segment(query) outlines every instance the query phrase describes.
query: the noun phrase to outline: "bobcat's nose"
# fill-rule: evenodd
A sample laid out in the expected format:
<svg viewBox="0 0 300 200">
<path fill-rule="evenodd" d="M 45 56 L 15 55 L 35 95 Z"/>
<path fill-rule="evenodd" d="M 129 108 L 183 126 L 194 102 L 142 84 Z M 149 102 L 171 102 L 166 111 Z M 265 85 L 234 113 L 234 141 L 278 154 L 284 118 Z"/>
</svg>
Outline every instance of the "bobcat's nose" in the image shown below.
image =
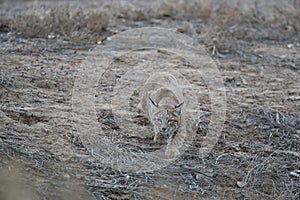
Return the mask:
<svg viewBox="0 0 300 200">
<path fill-rule="evenodd" d="M 168 129 L 165 127 L 163 127 L 162 130 L 164 132 Z"/>
</svg>

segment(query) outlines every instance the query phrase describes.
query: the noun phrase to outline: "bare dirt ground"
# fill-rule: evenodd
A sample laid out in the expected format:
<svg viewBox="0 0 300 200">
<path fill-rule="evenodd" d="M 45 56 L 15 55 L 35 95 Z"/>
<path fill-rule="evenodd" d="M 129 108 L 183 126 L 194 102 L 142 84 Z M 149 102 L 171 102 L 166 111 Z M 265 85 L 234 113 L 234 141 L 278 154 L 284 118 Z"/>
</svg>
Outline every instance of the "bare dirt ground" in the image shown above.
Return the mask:
<svg viewBox="0 0 300 200">
<path fill-rule="evenodd" d="M 85 3 L 78 1 L 0 1 L 0 181 L 0 200 L 17 199 L 300 199 L 300 68 L 300 1 L 269 1 L 265 3 L 250 1 L 230 1 L 226 3 L 202 1 L 151 1 L 90 1 Z M 197 155 L 197 149 L 201 143 L 196 139 L 205 136 L 205 130 L 209 120 L 204 117 L 203 126 L 198 130 L 194 145 L 172 164 L 156 172 L 132 173 L 113 169 L 104 165 L 92 155 L 88 148 L 83 145 L 75 125 L 76 121 L 72 116 L 72 98 L 74 85 L 78 72 L 78 66 L 89 56 L 89 52 L 100 45 L 105 46 L 111 36 L 131 28 L 158 27 L 168 28 L 187 35 L 203 45 L 218 65 L 226 89 L 227 109 L 225 125 L 217 143 L 206 158 Z M 108 131 L 113 132 L 118 129 L 109 112 L 104 115 L 99 111 L 99 123 L 104 123 Z M 199 100 L 200 107 L 210 99 L 205 97 Z M 125 60 L 116 62 L 128 63 L 133 62 L 125 56 Z M 209 108 L 201 107 L 209 115 Z"/>
</svg>

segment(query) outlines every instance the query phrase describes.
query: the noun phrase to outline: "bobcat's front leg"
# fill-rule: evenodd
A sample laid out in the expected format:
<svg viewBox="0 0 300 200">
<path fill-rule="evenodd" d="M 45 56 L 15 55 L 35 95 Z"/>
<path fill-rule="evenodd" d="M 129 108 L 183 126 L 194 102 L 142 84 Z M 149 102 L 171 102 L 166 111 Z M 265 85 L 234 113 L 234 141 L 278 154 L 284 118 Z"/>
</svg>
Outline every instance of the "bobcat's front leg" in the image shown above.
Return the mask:
<svg viewBox="0 0 300 200">
<path fill-rule="evenodd" d="M 154 139 L 154 143 L 157 143 L 157 138 L 159 133 L 159 129 L 156 127 L 154 127 L 154 134 L 155 132 Z"/>
</svg>

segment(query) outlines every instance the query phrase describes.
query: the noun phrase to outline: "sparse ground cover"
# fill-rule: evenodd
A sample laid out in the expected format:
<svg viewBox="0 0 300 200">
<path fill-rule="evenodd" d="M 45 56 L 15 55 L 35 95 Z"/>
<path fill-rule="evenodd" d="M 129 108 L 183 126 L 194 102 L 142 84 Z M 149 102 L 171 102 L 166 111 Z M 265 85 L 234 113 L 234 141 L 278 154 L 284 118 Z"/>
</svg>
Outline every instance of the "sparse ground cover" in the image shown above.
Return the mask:
<svg viewBox="0 0 300 200">
<path fill-rule="evenodd" d="M 300 49 L 300 2 L 295 0 L 285 2 L 269 1 L 265 3 L 248 1 L 230 1 L 226 3 L 189 1 L 155 1 L 151 2 L 137 1 L 105 1 L 84 3 L 73 1 L 68 2 L 56 1 L 0 1 L 0 116 L 0 199 L 64 199 L 300 199 L 300 87 L 299 83 Z M 115 170 L 103 165 L 84 147 L 75 127 L 72 115 L 72 94 L 78 67 L 86 57 L 90 56 L 89 51 L 99 45 L 106 45 L 110 37 L 123 31 L 143 27 L 161 27 L 173 29 L 192 37 L 204 46 L 217 63 L 225 85 L 227 100 L 226 122 L 218 142 L 206 158 L 202 159 L 197 153 L 197 144 L 187 151 L 174 163 L 158 171 L 149 173 L 129 173 Z M 208 121 L 203 119 L 203 129 L 199 129 L 198 135 L 205 135 L 205 128 Z M 114 123 L 107 123 L 107 128 L 112 131 L 116 128 Z"/>
</svg>

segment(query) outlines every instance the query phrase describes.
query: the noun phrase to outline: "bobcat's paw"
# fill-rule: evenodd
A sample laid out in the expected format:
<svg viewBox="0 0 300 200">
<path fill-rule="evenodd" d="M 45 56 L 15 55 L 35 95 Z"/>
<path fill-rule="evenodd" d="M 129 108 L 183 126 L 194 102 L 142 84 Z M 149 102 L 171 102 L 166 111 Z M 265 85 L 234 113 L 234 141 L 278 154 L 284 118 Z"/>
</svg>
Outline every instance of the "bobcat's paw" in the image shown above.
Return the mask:
<svg viewBox="0 0 300 200">
<path fill-rule="evenodd" d="M 153 138 L 154 143 L 157 143 L 157 135 L 155 133 L 154 140 Z"/>
</svg>

